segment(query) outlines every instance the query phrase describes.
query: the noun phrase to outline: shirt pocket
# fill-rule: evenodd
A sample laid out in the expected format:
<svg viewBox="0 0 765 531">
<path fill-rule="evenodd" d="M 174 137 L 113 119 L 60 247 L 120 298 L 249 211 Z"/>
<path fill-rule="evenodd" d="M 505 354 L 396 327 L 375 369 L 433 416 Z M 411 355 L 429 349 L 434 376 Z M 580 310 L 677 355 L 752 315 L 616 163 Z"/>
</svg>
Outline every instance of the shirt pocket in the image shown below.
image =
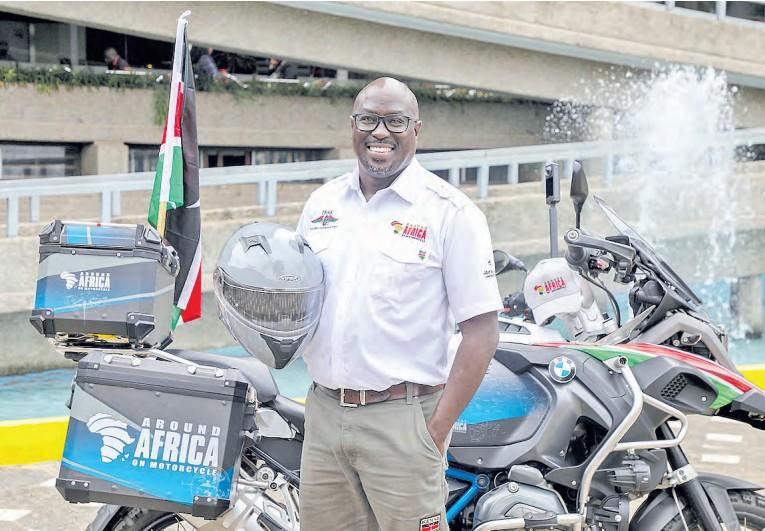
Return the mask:
<svg viewBox="0 0 765 531">
<path fill-rule="evenodd" d="M 311 250 L 317 255 L 324 253 L 331 247 L 337 229 L 335 228 L 328 230 L 319 230 L 310 232 L 307 236 L 306 240 Z"/>
<path fill-rule="evenodd" d="M 397 235 L 391 235 L 383 244 L 375 255 L 369 283 L 371 297 L 379 302 L 400 305 L 412 300 L 424 282 L 432 280 L 432 276 L 438 274 L 438 270 L 426 263 L 429 253 L 429 249 L 426 244 L 401 238 Z"/>
</svg>

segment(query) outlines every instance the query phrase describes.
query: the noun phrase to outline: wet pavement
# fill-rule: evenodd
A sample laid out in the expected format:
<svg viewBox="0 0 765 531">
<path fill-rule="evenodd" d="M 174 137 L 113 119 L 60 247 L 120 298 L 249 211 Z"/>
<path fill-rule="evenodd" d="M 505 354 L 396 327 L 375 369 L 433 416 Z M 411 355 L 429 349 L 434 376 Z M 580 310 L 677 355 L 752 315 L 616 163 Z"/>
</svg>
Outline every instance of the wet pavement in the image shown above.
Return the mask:
<svg viewBox="0 0 765 531">
<path fill-rule="evenodd" d="M 58 462 L 49 462 L 22 466 L 0 467 L 0 531 L 42 531 L 83 530 L 94 517 L 98 509 L 99 504 L 70 504 L 64 501 L 54 488 L 54 479 L 58 470 Z M 699 471 L 713 472 L 737 477 L 765 485 L 765 459 L 761 456 L 765 448 L 765 431 L 759 431 L 744 424 L 723 419 L 711 419 L 695 417 L 690 419 L 691 424 L 689 434 L 683 446 L 691 461 Z"/>
</svg>

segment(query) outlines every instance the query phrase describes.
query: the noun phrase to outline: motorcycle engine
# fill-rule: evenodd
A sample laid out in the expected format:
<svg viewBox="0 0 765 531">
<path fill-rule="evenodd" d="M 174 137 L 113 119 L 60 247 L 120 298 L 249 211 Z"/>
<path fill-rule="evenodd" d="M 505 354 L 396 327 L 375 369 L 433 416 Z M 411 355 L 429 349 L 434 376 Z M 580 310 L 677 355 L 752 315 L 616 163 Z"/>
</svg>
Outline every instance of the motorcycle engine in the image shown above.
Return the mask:
<svg viewBox="0 0 765 531">
<path fill-rule="evenodd" d="M 511 470 L 509 476 L 510 481 L 497 487 L 481 496 L 476 505 L 473 523 L 474 527 L 488 521 L 510 518 L 528 518 L 535 516 L 541 517 L 567 513 L 568 512 L 557 492 L 547 486 L 540 472 L 532 467 L 515 465 Z"/>
</svg>

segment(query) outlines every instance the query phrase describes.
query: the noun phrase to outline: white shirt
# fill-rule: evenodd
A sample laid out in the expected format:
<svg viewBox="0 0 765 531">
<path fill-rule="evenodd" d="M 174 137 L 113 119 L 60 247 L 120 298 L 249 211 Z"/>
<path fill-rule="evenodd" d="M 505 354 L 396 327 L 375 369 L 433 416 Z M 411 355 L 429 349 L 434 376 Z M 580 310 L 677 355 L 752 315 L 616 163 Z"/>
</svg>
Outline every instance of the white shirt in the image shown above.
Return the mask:
<svg viewBox="0 0 765 531">
<path fill-rule="evenodd" d="M 313 381 L 330 388 L 381 390 L 403 381 L 434 385 L 446 383 L 453 357 L 448 354 L 448 343 L 455 330 L 455 324 L 481 314 L 502 309 L 502 304 L 495 276 L 490 235 L 485 216 L 463 193 L 423 167 L 415 159 L 388 188 L 379 191 L 367 202 L 360 189 L 358 170 L 334 179 L 313 192 L 305 205 L 297 228 L 321 261 L 325 274 L 325 300 L 317 331 L 303 353 Z"/>
</svg>

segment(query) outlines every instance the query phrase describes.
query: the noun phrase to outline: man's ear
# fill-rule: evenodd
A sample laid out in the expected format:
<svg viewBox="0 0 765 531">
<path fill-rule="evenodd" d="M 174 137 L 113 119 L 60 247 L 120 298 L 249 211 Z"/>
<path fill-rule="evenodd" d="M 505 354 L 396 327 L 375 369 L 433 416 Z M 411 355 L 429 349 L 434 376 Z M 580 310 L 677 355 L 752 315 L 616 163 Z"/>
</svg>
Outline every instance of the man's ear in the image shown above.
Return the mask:
<svg viewBox="0 0 765 531">
<path fill-rule="evenodd" d="M 418 120 L 415 122 L 414 131 L 416 138 L 419 134 L 420 130 L 422 126 L 422 121 Z"/>
<path fill-rule="evenodd" d="M 352 131 L 354 127 L 354 120 L 353 116 L 350 116 L 349 119 L 349 124 Z"/>
</svg>

